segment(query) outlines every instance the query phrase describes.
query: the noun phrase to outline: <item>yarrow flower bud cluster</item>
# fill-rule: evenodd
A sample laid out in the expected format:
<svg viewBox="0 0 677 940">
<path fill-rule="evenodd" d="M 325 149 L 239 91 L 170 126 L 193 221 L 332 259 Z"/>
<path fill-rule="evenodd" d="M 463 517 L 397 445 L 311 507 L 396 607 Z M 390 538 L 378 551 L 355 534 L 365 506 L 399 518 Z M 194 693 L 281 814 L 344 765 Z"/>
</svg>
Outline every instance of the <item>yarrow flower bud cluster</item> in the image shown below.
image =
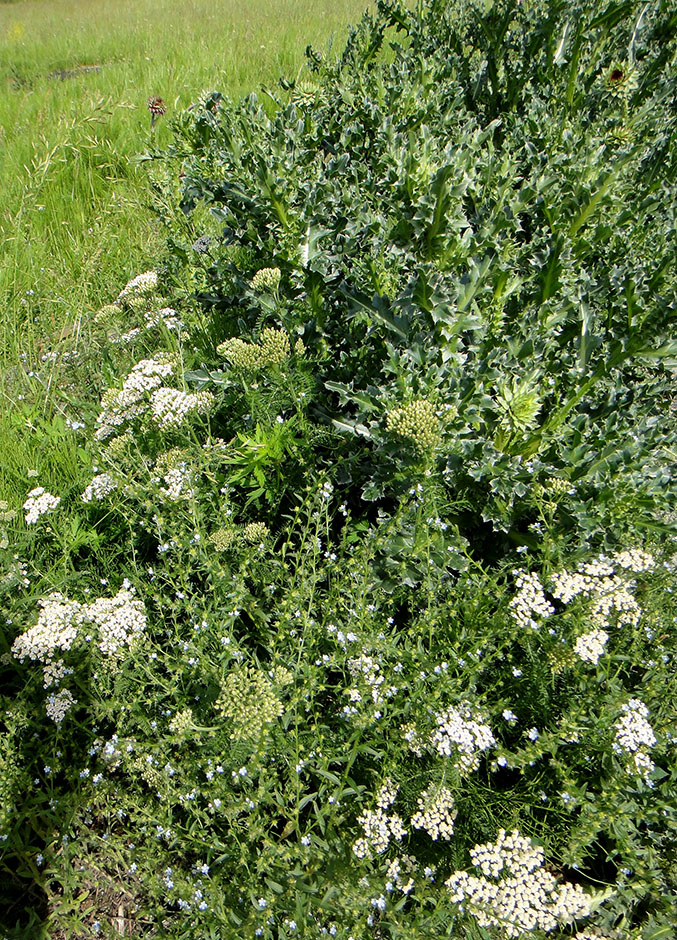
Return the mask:
<svg viewBox="0 0 677 940">
<path fill-rule="evenodd" d="M 259 292 L 266 291 L 274 292 L 278 289 L 281 278 L 281 270 L 277 267 L 271 268 L 263 268 L 258 270 L 252 279 L 251 285 L 254 290 Z"/>
<path fill-rule="evenodd" d="M 509 607 L 513 618 L 520 626 L 538 630 L 540 626 L 539 619 L 546 619 L 554 613 L 555 609 L 545 596 L 543 586 L 537 573 L 515 572 L 517 592 L 510 602 Z"/>
<path fill-rule="evenodd" d="M 95 500 L 100 501 L 106 497 L 118 487 L 117 483 L 109 473 L 105 472 L 95 476 L 85 489 L 81 497 L 83 502 L 89 503 Z"/>
<path fill-rule="evenodd" d="M 175 714 L 169 723 L 169 728 L 170 732 L 179 736 L 184 736 L 191 732 L 194 724 L 193 713 L 190 708 L 185 708 Z"/>
<path fill-rule="evenodd" d="M 481 713 L 467 702 L 463 702 L 457 707 L 450 707 L 435 715 L 437 727 L 430 736 L 430 744 L 441 756 L 456 756 L 456 766 L 460 773 L 464 774 L 475 770 L 479 765 L 480 753 L 496 745 L 496 741 L 490 728 Z"/>
<path fill-rule="evenodd" d="M 220 552 L 226 551 L 231 548 L 236 539 L 236 532 L 233 528 L 225 527 L 220 527 L 209 535 L 208 539 L 209 543 L 213 545 L 216 550 Z"/>
<path fill-rule="evenodd" d="M 215 706 L 217 711 L 232 721 L 231 739 L 251 741 L 261 738 L 268 726 L 274 722 L 282 713 L 284 709 L 273 684 L 263 671 L 244 666 L 236 669 L 228 675 L 222 686 L 222 693 Z"/>
<path fill-rule="evenodd" d="M 656 743 L 656 736 L 648 720 L 649 712 L 647 707 L 641 700 L 632 698 L 620 708 L 623 713 L 616 723 L 616 731 L 613 749 L 616 753 L 628 755 L 630 759 L 628 763 L 628 770 L 648 780 L 649 775 L 655 766 L 649 754 Z"/>
<path fill-rule="evenodd" d="M 510 938 L 538 929 L 548 932 L 589 914 L 591 909 L 591 899 L 580 886 L 569 883 L 558 883 L 554 875 L 543 869 L 544 853 L 542 848 L 534 846 L 515 829 L 510 835 L 500 829 L 496 842 L 476 846 L 470 853 L 474 865 L 482 871 L 481 877 L 457 870 L 445 883 L 450 892 L 452 902 L 463 906 L 473 915 L 480 927 L 501 927 Z"/>
<path fill-rule="evenodd" d="M 386 420 L 387 430 L 410 441 L 418 451 L 422 452 L 434 447 L 440 441 L 440 423 L 433 404 L 427 400 L 421 399 L 410 403 L 400 408 L 393 409 L 388 412 Z"/>
<path fill-rule="evenodd" d="M 417 801 L 420 810 L 411 817 L 411 825 L 418 829 L 425 829 L 435 842 L 439 839 L 450 840 L 454 829 L 454 821 L 457 815 L 452 794 L 448 788 L 441 786 L 438 790 L 432 789 L 424 791 Z"/>
<path fill-rule="evenodd" d="M 248 343 L 237 337 L 232 338 L 220 344 L 217 348 L 217 352 L 229 360 L 233 368 L 244 371 L 255 371 L 273 365 L 280 365 L 290 356 L 290 342 L 288 334 L 284 331 L 270 327 L 263 330 L 261 334 L 260 343 Z"/>
<path fill-rule="evenodd" d="M 61 499 L 52 495 L 41 486 L 32 490 L 28 495 L 23 507 L 26 512 L 25 520 L 28 525 L 36 523 L 39 517 L 54 510 L 59 504 Z"/>
<path fill-rule="evenodd" d="M 551 501 L 555 502 L 568 493 L 572 493 L 572 484 L 567 480 L 560 478 L 551 476 L 545 479 L 543 486 L 543 490 L 546 495 Z"/>
<path fill-rule="evenodd" d="M 265 540 L 269 534 L 269 530 L 268 526 L 261 522 L 253 522 L 248 524 L 243 528 L 242 533 L 243 538 L 250 544 L 259 544 L 265 541 Z"/>
<path fill-rule="evenodd" d="M 387 850 L 391 839 L 400 840 L 407 833 L 400 815 L 387 813 L 395 800 L 399 789 L 388 777 L 376 794 L 376 808 L 371 810 L 364 810 L 357 820 L 365 834 L 353 844 L 353 852 L 359 859 L 368 858 L 374 853 L 381 854 Z"/>
</svg>

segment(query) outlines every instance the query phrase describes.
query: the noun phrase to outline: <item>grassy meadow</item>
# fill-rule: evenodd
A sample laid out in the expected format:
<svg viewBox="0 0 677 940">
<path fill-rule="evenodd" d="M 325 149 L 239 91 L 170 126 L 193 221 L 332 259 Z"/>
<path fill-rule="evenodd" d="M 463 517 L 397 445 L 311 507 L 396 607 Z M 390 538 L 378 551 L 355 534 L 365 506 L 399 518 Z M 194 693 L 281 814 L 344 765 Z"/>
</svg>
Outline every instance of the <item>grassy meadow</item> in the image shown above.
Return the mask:
<svg viewBox="0 0 677 940">
<path fill-rule="evenodd" d="M 89 2 L 85 0 L 30 0 L 0 6 L 0 158 L 2 165 L 0 199 L 0 349 L 4 365 L 14 367 L 19 356 L 31 369 L 43 348 L 64 330 L 78 332 L 85 312 L 109 302 L 133 273 L 150 265 L 163 240 L 149 208 L 148 172 L 134 161 L 151 143 L 147 97 L 161 95 L 170 114 L 189 106 L 203 89 L 217 88 L 236 98 L 299 71 L 307 43 L 323 48 L 335 34 L 340 46 L 346 27 L 365 7 L 363 0 L 273 0 L 263 3 L 151 0 Z M 158 120 L 154 135 L 158 144 L 167 143 L 166 121 Z"/>
</svg>

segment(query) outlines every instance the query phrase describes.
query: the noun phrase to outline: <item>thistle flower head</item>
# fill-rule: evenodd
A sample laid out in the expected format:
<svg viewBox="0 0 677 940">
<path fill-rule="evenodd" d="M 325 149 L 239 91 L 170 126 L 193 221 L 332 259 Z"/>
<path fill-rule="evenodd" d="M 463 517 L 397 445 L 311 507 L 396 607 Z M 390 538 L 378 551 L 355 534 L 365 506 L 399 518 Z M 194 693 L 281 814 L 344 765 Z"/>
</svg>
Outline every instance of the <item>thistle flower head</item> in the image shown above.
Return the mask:
<svg viewBox="0 0 677 940">
<path fill-rule="evenodd" d="M 603 76 L 604 88 L 607 94 L 613 98 L 622 99 L 628 99 L 637 88 L 639 83 L 637 69 L 627 63 L 614 62 L 604 71 Z"/>
<path fill-rule="evenodd" d="M 148 98 L 147 105 L 151 115 L 151 129 L 153 128 L 157 117 L 162 116 L 166 113 L 166 105 L 162 98 L 158 96 L 152 96 Z"/>
</svg>

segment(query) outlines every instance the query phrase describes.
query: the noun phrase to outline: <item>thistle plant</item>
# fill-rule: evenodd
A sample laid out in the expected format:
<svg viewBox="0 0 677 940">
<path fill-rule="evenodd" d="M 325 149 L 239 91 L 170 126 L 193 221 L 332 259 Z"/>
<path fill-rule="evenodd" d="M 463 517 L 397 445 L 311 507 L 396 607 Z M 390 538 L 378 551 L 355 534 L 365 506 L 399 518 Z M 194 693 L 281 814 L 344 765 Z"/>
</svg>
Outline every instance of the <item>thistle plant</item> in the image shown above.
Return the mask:
<svg viewBox="0 0 677 940">
<path fill-rule="evenodd" d="M 151 131 L 154 129 L 155 123 L 158 117 L 163 116 L 166 112 L 166 106 L 162 98 L 158 96 L 150 96 L 147 102 L 147 106 L 151 116 Z"/>
</svg>

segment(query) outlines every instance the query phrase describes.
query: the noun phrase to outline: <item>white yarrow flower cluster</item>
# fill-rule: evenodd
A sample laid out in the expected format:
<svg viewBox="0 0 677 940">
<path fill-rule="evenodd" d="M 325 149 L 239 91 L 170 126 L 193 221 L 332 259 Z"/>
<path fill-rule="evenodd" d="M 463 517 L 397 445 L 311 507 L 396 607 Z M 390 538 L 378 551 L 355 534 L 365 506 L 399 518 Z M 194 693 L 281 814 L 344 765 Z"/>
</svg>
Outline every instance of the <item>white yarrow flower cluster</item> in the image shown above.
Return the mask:
<svg viewBox="0 0 677 940">
<path fill-rule="evenodd" d="M 600 657 L 604 651 L 605 645 L 610 637 L 604 630 L 596 629 L 588 633 L 581 635 L 577 640 L 575 644 L 574 650 L 577 655 L 582 661 L 597 664 Z"/>
<path fill-rule="evenodd" d="M 613 561 L 621 568 L 638 573 L 653 569 L 656 565 L 656 560 L 652 554 L 639 549 L 631 549 L 616 553 L 613 557 Z"/>
<path fill-rule="evenodd" d="M 146 327 L 149 330 L 161 324 L 168 330 L 178 332 L 184 325 L 176 310 L 170 307 L 165 307 L 155 311 L 149 311 L 145 313 Z"/>
<path fill-rule="evenodd" d="M 372 810 L 365 810 L 357 819 L 365 834 L 353 844 L 353 852 L 360 859 L 371 857 L 373 853 L 381 854 L 387 850 L 391 839 L 400 840 L 407 833 L 400 815 L 387 813 L 387 811 L 397 797 L 398 787 L 394 785 L 391 780 L 387 779 L 378 792 L 376 798 L 376 808 Z"/>
<path fill-rule="evenodd" d="M 417 860 L 414 856 L 405 854 L 394 858 L 387 863 L 385 874 L 387 880 L 386 887 L 386 891 L 391 891 L 396 885 L 403 894 L 408 895 L 414 888 L 414 881 L 411 876 L 416 870 L 418 866 Z"/>
<path fill-rule="evenodd" d="M 208 392 L 187 393 L 173 388 L 160 387 L 151 395 L 151 411 L 154 422 L 162 428 L 175 427 L 180 426 L 188 415 L 206 413 L 213 401 L 213 395 Z"/>
<path fill-rule="evenodd" d="M 121 645 L 131 647 L 146 628 L 147 619 L 143 603 L 135 597 L 133 589 L 124 586 L 113 598 L 100 598 L 85 608 L 85 618 L 99 627 L 99 648 L 106 655 L 115 654 Z"/>
<path fill-rule="evenodd" d="M 648 720 L 649 712 L 647 707 L 641 700 L 633 698 L 621 707 L 622 715 L 615 724 L 616 731 L 613 749 L 616 753 L 627 755 L 630 759 L 628 763 L 628 769 L 646 780 L 655 766 L 649 754 L 656 743 L 656 736 Z"/>
<path fill-rule="evenodd" d="M 651 554 L 638 549 L 633 549 L 616 553 L 610 557 L 602 555 L 590 562 L 579 565 L 577 571 L 572 573 L 565 570 L 556 574 L 551 578 L 552 594 L 566 605 L 578 595 L 593 599 L 590 615 L 595 626 L 602 628 L 610 625 L 613 611 L 617 613 L 617 622 L 633 626 L 638 623 L 641 615 L 641 609 L 631 592 L 633 582 L 626 581 L 615 572 L 617 568 L 640 573 L 655 567 L 656 562 Z"/>
<path fill-rule="evenodd" d="M 124 381 L 122 389 L 108 389 L 102 397 L 102 410 L 96 420 L 97 429 L 95 434 L 96 440 L 107 440 L 120 426 L 144 413 L 148 406 L 147 394 L 162 385 L 163 379 L 173 374 L 174 362 L 171 356 L 159 355 L 154 358 L 143 360 L 136 364 Z"/>
<path fill-rule="evenodd" d="M 73 673 L 73 669 L 67 667 L 63 661 L 58 660 L 48 662 L 44 667 L 43 672 L 43 688 L 47 689 L 54 685 L 58 687 L 61 681 L 65 676 Z"/>
<path fill-rule="evenodd" d="M 12 645 L 12 655 L 21 662 L 30 659 L 43 665 L 44 689 L 59 684 L 63 677 L 72 673 L 60 657 L 72 649 L 84 624 L 96 625 L 98 629 L 100 650 L 107 655 L 115 654 L 122 645 L 130 647 L 145 629 L 146 615 L 143 603 L 134 597 L 133 590 L 126 584 L 114 598 L 100 598 L 90 604 L 80 604 L 56 592 L 39 601 L 40 611 L 37 623 L 15 639 Z M 55 721 L 60 721 L 70 706 L 68 700 L 70 693 L 63 689 L 59 694 L 51 693 L 47 704 L 48 714 L 60 715 Z"/>
<path fill-rule="evenodd" d="M 77 636 L 82 617 L 82 607 L 78 602 L 69 600 L 60 593 L 54 593 L 38 602 L 41 609 L 37 623 L 23 634 L 17 637 L 12 644 L 12 654 L 22 663 L 26 658 L 45 664 L 52 663 L 57 652 L 63 652 L 70 649 Z"/>
<path fill-rule="evenodd" d="M 471 852 L 472 863 L 481 870 L 481 877 L 457 870 L 445 883 L 449 889 L 452 902 L 464 906 L 475 918 L 481 927 L 501 927 L 510 938 L 538 929 L 548 932 L 589 914 L 591 909 L 591 899 L 580 886 L 569 883 L 558 883 L 554 875 L 543 868 L 544 853 L 542 848 L 534 846 L 515 829 L 510 835 L 500 829 L 496 842 L 476 846 Z"/>
<path fill-rule="evenodd" d="M 451 707 L 435 715 L 437 727 L 430 736 L 430 744 L 442 756 L 457 756 L 457 769 L 462 773 L 471 772 L 479 766 L 479 756 L 481 752 L 495 746 L 496 742 L 490 727 L 486 723 L 484 717 L 467 702 L 463 702 L 457 707 Z"/>
<path fill-rule="evenodd" d="M 25 520 L 28 525 L 36 523 L 39 517 L 54 510 L 60 503 L 60 497 L 56 497 L 49 493 L 42 487 L 37 487 L 30 492 L 23 506 L 24 510 L 26 511 Z"/>
<path fill-rule="evenodd" d="M 534 630 L 538 630 L 540 626 L 539 620 L 546 619 L 554 613 L 554 608 L 545 597 L 543 585 L 536 573 L 517 572 L 516 584 L 518 589 L 509 606 L 513 617 L 520 626 L 527 627 Z"/>
<path fill-rule="evenodd" d="M 435 842 L 439 839 L 450 840 L 454 829 L 454 821 L 457 815 L 452 794 L 448 788 L 442 787 L 437 790 L 432 789 L 424 791 L 418 801 L 419 810 L 411 819 L 412 827 L 419 829 L 425 829 Z"/>
<path fill-rule="evenodd" d="M 46 715 L 59 725 L 70 708 L 78 702 L 69 690 L 63 689 L 56 693 L 50 693 L 46 703 Z"/>
<path fill-rule="evenodd" d="M 192 475 L 185 462 L 182 462 L 175 467 L 169 469 L 162 479 L 166 485 L 160 490 L 163 496 L 171 501 L 187 500 L 193 498 L 195 492 L 192 486 Z"/>
<path fill-rule="evenodd" d="M 157 287 L 158 278 L 156 271 L 151 270 L 140 274 L 129 281 L 119 294 L 117 300 L 118 303 L 129 300 L 130 298 L 144 296 L 148 295 L 153 293 Z"/>
<path fill-rule="evenodd" d="M 117 488 L 118 484 L 109 473 L 104 472 L 95 476 L 85 489 L 81 497 L 83 502 L 89 503 L 95 500 L 99 501 L 103 499 Z"/>
</svg>

